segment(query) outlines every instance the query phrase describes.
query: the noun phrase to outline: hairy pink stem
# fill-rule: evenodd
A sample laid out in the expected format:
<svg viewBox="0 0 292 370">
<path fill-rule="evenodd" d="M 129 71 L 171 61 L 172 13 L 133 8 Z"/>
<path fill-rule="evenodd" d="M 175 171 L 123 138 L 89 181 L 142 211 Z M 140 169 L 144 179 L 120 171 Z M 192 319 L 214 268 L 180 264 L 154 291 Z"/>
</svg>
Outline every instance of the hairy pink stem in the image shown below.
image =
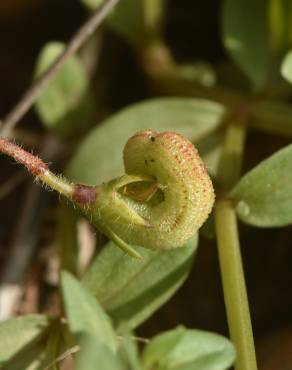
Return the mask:
<svg viewBox="0 0 292 370">
<path fill-rule="evenodd" d="M 18 162 L 22 164 L 26 167 L 29 172 L 36 176 L 40 176 L 46 171 L 48 170 L 48 165 L 45 163 L 38 157 L 26 151 L 19 146 L 4 138 L 0 138 L 0 152 L 12 157 Z"/>
</svg>

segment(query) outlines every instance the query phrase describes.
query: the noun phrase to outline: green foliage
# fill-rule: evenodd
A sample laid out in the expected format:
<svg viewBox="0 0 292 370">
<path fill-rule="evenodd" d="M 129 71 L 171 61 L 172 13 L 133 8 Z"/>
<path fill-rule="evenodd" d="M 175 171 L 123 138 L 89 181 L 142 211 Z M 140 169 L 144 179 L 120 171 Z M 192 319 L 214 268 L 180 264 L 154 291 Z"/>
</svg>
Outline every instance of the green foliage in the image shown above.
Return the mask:
<svg viewBox="0 0 292 370">
<path fill-rule="evenodd" d="M 124 0 L 118 4 L 108 18 L 107 21 L 108 26 L 121 37 L 134 46 L 136 46 L 144 42 L 146 36 L 145 32 L 144 17 L 143 1 L 129 0 Z M 91 10 L 93 11 L 103 2 L 100 0 L 81 0 L 82 3 Z M 160 0 L 154 0 L 158 2 Z"/>
<path fill-rule="evenodd" d="M 146 37 L 144 24 L 143 9 L 143 2 L 134 0 L 125 0 L 118 4 L 111 15 L 108 20 L 108 24 L 116 33 L 134 46 L 140 45 L 142 42 L 143 44 Z M 131 25 L 131 27 L 128 26 Z"/>
<path fill-rule="evenodd" d="M 262 87 L 266 81 L 269 68 L 269 53 L 268 24 L 265 12 L 268 2 L 267 0 L 225 0 L 223 8 L 223 41 L 225 46 L 233 60 L 238 64 L 250 79 L 255 88 Z"/>
<path fill-rule="evenodd" d="M 225 111 L 222 105 L 209 101 L 200 99 L 180 98 L 157 98 L 144 102 L 135 104 L 125 109 L 110 117 L 99 126 L 93 129 L 83 141 L 79 147 L 69 166 L 68 175 L 75 181 L 93 185 L 117 177 L 123 173 L 123 165 L 122 156 L 123 148 L 126 142 L 135 132 L 151 128 L 152 129 L 162 131 L 176 131 L 196 142 L 217 128 L 222 121 Z"/>
<path fill-rule="evenodd" d="M 190 64 L 183 64 L 176 66 L 175 71 L 179 77 L 194 84 L 197 83 L 203 86 L 210 87 L 214 86 L 216 81 L 216 75 L 214 70 L 210 64 L 202 62 L 197 62 Z"/>
<path fill-rule="evenodd" d="M 235 356 L 235 352 L 231 343 L 223 337 L 215 334 L 196 330 L 190 330 L 182 327 L 177 328 L 163 333 L 155 337 L 146 347 L 143 353 L 142 359 L 143 365 L 145 370 L 149 370 L 153 369 L 160 370 L 169 370 L 173 369 L 180 370 L 190 370 L 194 369 L 207 370 L 221 370 L 228 369 L 233 363 Z"/>
<path fill-rule="evenodd" d="M 166 0 L 145 0 L 141 1 L 131 0 L 123 0 L 117 4 L 113 11 L 109 16 L 107 20 L 107 24 L 117 35 L 136 48 L 147 43 L 156 32 L 156 28 L 159 27 L 161 20 L 163 4 Z M 81 2 L 91 10 L 94 10 L 101 4 L 102 0 L 81 0 Z"/>
<path fill-rule="evenodd" d="M 80 282 L 67 272 L 63 272 L 61 280 L 62 289 L 65 309 L 69 323 L 70 331 L 77 337 L 83 334 L 90 335 L 102 344 L 106 345 L 112 352 L 116 352 L 117 346 L 115 335 L 109 319 L 95 298 L 84 288 Z"/>
<path fill-rule="evenodd" d="M 223 143 L 223 135 L 220 133 L 215 133 L 208 136 L 204 139 L 198 142 L 196 146 L 200 154 L 203 159 L 209 173 L 212 177 L 216 178 L 218 170 L 219 162 L 222 151 Z"/>
<path fill-rule="evenodd" d="M 190 61 L 186 64 L 176 63 L 171 51 L 163 41 L 162 22 L 163 0 L 121 0 L 107 20 L 107 26 L 130 44 L 138 58 L 140 68 L 156 87 L 155 94 L 165 93 L 192 97 L 160 97 L 133 104 L 108 118 L 89 132 L 78 147 L 68 167 L 67 173 L 73 181 L 93 185 L 115 178 L 123 173 L 122 155 L 124 144 L 135 132 L 147 129 L 179 132 L 195 143 L 216 183 L 218 195 L 217 206 L 221 204 L 221 224 L 212 214 L 201 232 L 209 237 L 215 236 L 215 222 L 218 241 L 223 245 L 220 258 L 227 305 L 228 320 L 237 348 L 253 348 L 248 325 L 249 314 L 246 308 L 238 314 L 239 306 L 247 298 L 241 273 L 240 250 L 231 249 L 238 243 L 235 213 L 244 222 L 257 227 L 277 227 L 292 224 L 292 144 L 286 147 L 259 164 L 239 180 L 232 190 L 228 192 L 239 176 L 244 147 L 245 132 L 251 128 L 277 135 L 292 137 L 292 107 L 289 102 L 291 86 L 279 78 L 281 73 L 285 80 L 292 83 L 292 50 L 287 53 L 292 43 L 292 4 L 290 0 L 224 0 L 222 11 L 222 40 L 233 64 L 226 62 L 225 77 L 219 65 Z M 197 248 L 197 236 L 182 248 L 165 252 L 156 252 L 135 246 L 135 250 L 143 257 L 142 261 L 133 260 L 109 242 L 97 256 L 80 281 L 64 271 L 61 277 L 61 291 L 68 325 L 64 326 L 59 318 L 51 320 L 41 315 L 30 315 L 0 323 L 0 368 L 12 370 L 41 370 L 54 361 L 64 350 L 65 333 L 80 346 L 74 365 L 76 369 L 149 370 L 224 370 L 231 366 L 235 357 L 234 348 L 229 341 L 218 335 L 180 327 L 157 336 L 144 348 L 141 361 L 132 330 L 144 322 L 173 295 L 189 275 Z M 68 60 L 50 82 L 36 104 L 36 110 L 46 129 L 58 135 L 75 136 L 86 131 L 92 122 L 94 105 L 89 90 L 89 79 L 81 56 L 75 55 Z M 60 231 L 65 241 L 60 255 L 61 265 L 78 275 L 78 253 L 76 239 L 76 218 L 68 219 L 65 213 L 61 215 Z M 35 76 L 39 77 L 64 49 L 65 44 L 50 41 L 42 50 L 37 61 Z M 238 353 L 237 364 L 253 363 L 252 353 Z M 101 5 L 102 0 L 79 0 L 91 11 Z M 236 272 L 228 267 L 231 252 L 238 257 L 239 267 Z M 241 293 L 232 297 L 244 297 L 237 302 L 228 294 L 234 289 L 234 280 Z M 157 65 L 156 76 L 146 64 L 154 61 Z M 225 216 L 229 215 L 226 225 L 226 232 L 221 239 L 218 230 L 224 230 Z M 220 182 L 222 173 L 232 181 Z M 287 52 L 279 71 L 279 62 Z M 248 93 L 248 79 L 253 89 Z M 214 101 L 223 101 L 226 107 Z M 232 92 L 223 86 L 233 87 Z M 158 60 L 153 51 L 158 51 Z"/>
<path fill-rule="evenodd" d="M 290 0 L 260 0 L 256 1 L 250 0 L 225 0 L 223 8 L 222 26 L 223 32 L 223 41 L 226 48 L 234 62 L 243 70 L 250 80 L 255 89 L 260 89 L 265 87 L 269 81 L 276 81 L 278 84 L 279 75 L 278 70 L 279 62 L 279 58 L 286 49 L 291 46 L 292 37 L 291 16 L 292 9 Z"/>
<path fill-rule="evenodd" d="M 292 145 L 289 145 L 262 162 L 244 176 L 238 183 L 231 192 L 231 196 L 236 203 L 236 208 L 239 218 L 245 222 L 258 227 L 269 227 L 284 226 L 292 223 L 292 189 L 291 185 L 292 181 Z"/>
<path fill-rule="evenodd" d="M 74 370 L 96 370 L 97 368 L 101 369 L 118 370 L 126 370 L 126 368 L 123 364 L 110 350 L 106 345 L 98 340 L 95 336 L 91 336 L 87 334 L 84 334 L 79 337 L 79 342 L 80 350 L 76 357 L 74 365 Z"/>
<path fill-rule="evenodd" d="M 291 24 L 292 18 L 292 5 L 290 0 L 270 0 L 266 2 L 269 3 L 268 12 L 270 28 L 270 40 L 271 48 L 275 50 L 284 50 L 291 45 L 292 37 L 292 28 Z"/>
<path fill-rule="evenodd" d="M 90 9 L 93 10 L 97 9 L 104 1 L 105 0 L 81 0 L 82 3 Z"/>
<path fill-rule="evenodd" d="M 140 247 L 135 247 L 143 258 L 142 262 L 130 258 L 121 251 L 115 247 L 114 243 L 109 243 L 99 255 L 81 281 L 99 301 L 117 325 L 130 328 L 134 328 L 143 322 L 169 299 L 181 285 L 188 275 L 191 267 L 197 245 L 197 239 L 193 239 L 184 247 L 172 251 L 162 252 L 153 252 Z"/>
<path fill-rule="evenodd" d="M 118 354 L 121 360 L 126 366 L 127 370 L 142 370 L 142 367 L 140 359 L 138 344 L 136 337 L 135 338 L 134 333 L 127 330 L 121 330 L 119 333 L 119 337 L 120 341 L 119 350 Z"/>
<path fill-rule="evenodd" d="M 281 73 L 284 78 L 289 82 L 292 83 L 292 51 L 289 51 L 285 57 L 282 63 L 281 68 Z"/>
<path fill-rule="evenodd" d="M 89 82 L 84 68 L 78 56 L 72 56 L 66 62 L 51 80 L 36 103 L 36 109 L 39 116 L 46 128 L 55 130 L 59 133 L 72 135 L 76 132 L 82 132 L 89 125 L 92 112 L 91 102 L 87 92 Z M 53 62 L 61 53 L 64 49 L 65 45 L 59 42 L 49 42 L 42 50 L 39 56 L 36 67 L 36 77 L 39 77 Z"/>
<path fill-rule="evenodd" d="M 44 339 L 49 327 L 49 321 L 47 317 L 43 315 L 29 315 L 25 316 L 22 316 L 5 321 L 0 324 L 0 368 L 5 365 L 5 369 L 14 370 L 34 370 L 39 369 L 39 366 L 44 365 L 45 354 Z"/>
</svg>

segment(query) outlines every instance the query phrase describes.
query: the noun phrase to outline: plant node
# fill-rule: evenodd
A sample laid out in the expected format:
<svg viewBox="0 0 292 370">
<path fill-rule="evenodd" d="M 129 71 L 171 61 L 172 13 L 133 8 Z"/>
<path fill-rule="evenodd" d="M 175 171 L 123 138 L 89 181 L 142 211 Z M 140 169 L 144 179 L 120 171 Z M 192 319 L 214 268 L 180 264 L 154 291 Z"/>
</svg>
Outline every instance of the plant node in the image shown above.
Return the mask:
<svg viewBox="0 0 292 370">
<path fill-rule="evenodd" d="M 89 186 L 81 184 L 75 184 L 73 188 L 72 200 L 80 205 L 87 205 L 91 204 L 95 202 L 97 193 L 96 191 L 96 187 L 92 186 Z"/>
</svg>

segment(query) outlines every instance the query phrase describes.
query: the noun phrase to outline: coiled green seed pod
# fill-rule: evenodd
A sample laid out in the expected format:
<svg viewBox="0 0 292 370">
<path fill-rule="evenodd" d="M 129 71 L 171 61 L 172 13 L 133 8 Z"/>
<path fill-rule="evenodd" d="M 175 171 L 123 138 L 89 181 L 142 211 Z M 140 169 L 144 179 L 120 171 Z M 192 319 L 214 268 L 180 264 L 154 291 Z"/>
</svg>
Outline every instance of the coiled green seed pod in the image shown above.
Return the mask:
<svg viewBox="0 0 292 370">
<path fill-rule="evenodd" d="M 156 132 L 152 130 L 147 130 L 136 134 L 127 141 L 124 150 L 124 162 L 126 175 L 96 187 L 96 200 L 85 212 L 92 217 L 92 222 L 97 225 L 112 238 L 113 234 L 126 243 L 133 245 L 138 245 L 152 249 L 166 250 L 183 246 L 186 241 L 196 233 L 208 216 L 214 204 L 214 193 L 212 184 L 203 162 L 193 144 L 179 134 L 172 132 Z"/>
</svg>

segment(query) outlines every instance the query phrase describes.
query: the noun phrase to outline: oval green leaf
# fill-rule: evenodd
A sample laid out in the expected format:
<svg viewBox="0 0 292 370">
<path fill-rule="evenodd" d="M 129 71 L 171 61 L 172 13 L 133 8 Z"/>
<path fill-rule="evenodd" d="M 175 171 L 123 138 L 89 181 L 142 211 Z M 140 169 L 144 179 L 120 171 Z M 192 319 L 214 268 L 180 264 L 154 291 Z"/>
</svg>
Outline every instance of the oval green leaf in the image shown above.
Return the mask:
<svg viewBox="0 0 292 370">
<path fill-rule="evenodd" d="M 61 133 L 70 133 L 73 131 L 81 132 L 85 125 L 88 127 L 88 122 L 91 112 L 91 102 L 85 96 L 88 86 L 88 78 L 82 64 L 77 56 L 71 56 L 64 64 L 51 80 L 46 87 L 41 95 L 38 99 L 35 106 L 38 114 L 41 120 L 46 127 L 50 129 L 54 129 Z M 36 67 L 36 77 L 38 77 L 47 70 L 47 69 L 61 53 L 65 49 L 65 44 L 58 42 L 50 42 L 44 46 L 39 56 Z"/>
<path fill-rule="evenodd" d="M 224 370 L 230 368 L 234 361 L 235 357 L 235 352 L 233 346 L 229 340 L 219 335 L 203 331 L 186 329 L 182 327 L 177 328 L 163 333 L 155 337 L 146 347 L 142 356 L 142 360 L 145 370 L 149 370 L 153 369 L 160 370 L 190 370 L 194 369 L 205 370 Z"/>
<path fill-rule="evenodd" d="M 182 284 L 187 277 L 191 268 L 197 246 L 197 238 L 193 238 L 185 246 L 172 251 L 155 252 L 139 247 L 134 247 L 142 256 L 144 260 L 138 261 L 130 258 L 121 251 L 111 242 L 106 246 L 93 263 L 91 267 L 84 276 L 82 282 L 100 302 L 117 325 L 123 326 L 129 328 L 135 328 L 149 317 L 171 297 Z"/>
<path fill-rule="evenodd" d="M 87 334 L 92 336 L 105 345 L 114 353 L 117 349 L 116 336 L 111 325 L 110 320 L 97 301 L 96 298 L 91 295 L 83 285 L 70 274 L 64 271 L 61 277 L 61 283 L 65 309 L 67 316 L 71 332 L 78 338 L 81 334 Z"/>
<path fill-rule="evenodd" d="M 226 48 L 234 62 L 243 70 L 250 79 L 255 88 L 260 88 L 265 84 L 268 75 L 270 54 L 269 45 L 269 32 L 267 15 L 268 13 L 267 9 L 268 1 L 264 0 L 224 0 L 222 19 L 223 27 L 223 41 Z"/>
<path fill-rule="evenodd" d="M 275 227 L 284 226 L 292 223 L 292 144 L 277 152 L 267 159 L 263 161 L 241 179 L 234 188 L 230 194 L 232 198 L 236 203 L 236 210 L 238 215 L 241 220 L 249 224 L 260 227 Z"/>
<path fill-rule="evenodd" d="M 138 131 L 151 128 L 160 131 L 176 131 L 181 134 L 192 140 L 198 141 L 219 126 L 225 113 L 224 107 L 219 104 L 205 100 L 186 98 L 159 98 L 135 104 L 115 114 L 91 131 L 81 144 L 77 152 L 70 163 L 68 171 L 68 175 L 74 181 L 94 185 L 121 175 L 124 172 L 122 154 L 123 148 L 129 137 Z"/>
</svg>

